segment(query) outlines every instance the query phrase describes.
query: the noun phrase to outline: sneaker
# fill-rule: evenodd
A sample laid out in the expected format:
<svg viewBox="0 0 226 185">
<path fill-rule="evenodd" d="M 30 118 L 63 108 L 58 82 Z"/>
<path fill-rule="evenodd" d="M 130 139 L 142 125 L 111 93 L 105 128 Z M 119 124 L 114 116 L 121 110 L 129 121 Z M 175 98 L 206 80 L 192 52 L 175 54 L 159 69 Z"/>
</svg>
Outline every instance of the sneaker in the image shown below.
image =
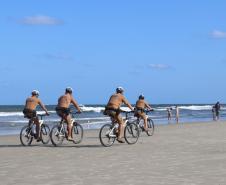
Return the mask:
<svg viewBox="0 0 226 185">
<path fill-rule="evenodd" d="M 74 142 L 74 139 L 72 137 L 68 137 L 68 141 L 70 141 Z"/>
<path fill-rule="evenodd" d="M 120 143 L 125 143 L 125 141 L 121 138 L 117 138 L 117 141 Z"/>
<path fill-rule="evenodd" d="M 43 139 L 39 138 L 36 138 L 38 139 L 35 141 L 39 142 Z"/>
</svg>

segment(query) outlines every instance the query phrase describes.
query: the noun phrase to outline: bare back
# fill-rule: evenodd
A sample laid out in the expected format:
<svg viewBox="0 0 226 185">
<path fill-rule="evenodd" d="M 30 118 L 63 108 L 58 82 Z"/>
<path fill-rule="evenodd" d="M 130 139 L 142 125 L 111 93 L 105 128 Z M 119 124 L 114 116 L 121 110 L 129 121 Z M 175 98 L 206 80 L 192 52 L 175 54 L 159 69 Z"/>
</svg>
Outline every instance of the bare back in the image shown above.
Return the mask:
<svg viewBox="0 0 226 185">
<path fill-rule="evenodd" d="M 38 104 L 39 105 L 40 104 L 40 100 L 35 96 L 33 96 L 28 98 L 27 97 L 25 107 L 26 109 L 35 110 Z"/>
<path fill-rule="evenodd" d="M 107 105 L 108 108 L 119 109 L 122 103 L 126 104 L 131 110 L 132 108 L 132 106 L 130 104 L 122 94 L 118 93 L 114 94 L 110 97 L 110 98 Z"/>
<path fill-rule="evenodd" d="M 141 99 L 139 99 L 136 103 L 136 107 L 139 108 L 143 109 L 147 108 L 151 109 L 151 108 L 145 100 Z"/>
<path fill-rule="evenodd" d="M 61 96 L 58 100 L 58 107 L 65 108 L 69 108 L 69 107 L 71 103 L 75 106 L 78 111 L 81 111 L 78 104 L 75 100 L 71 94 L 67 93 L 66 94 Z"/>
<path fill-rule="evenodd" d="M 70 94 L 64 94 L 66 95 L 62 95 L 58 100 L 58 107 L 68 108 L 70 105 L 72 98 Z"/>
</svg>

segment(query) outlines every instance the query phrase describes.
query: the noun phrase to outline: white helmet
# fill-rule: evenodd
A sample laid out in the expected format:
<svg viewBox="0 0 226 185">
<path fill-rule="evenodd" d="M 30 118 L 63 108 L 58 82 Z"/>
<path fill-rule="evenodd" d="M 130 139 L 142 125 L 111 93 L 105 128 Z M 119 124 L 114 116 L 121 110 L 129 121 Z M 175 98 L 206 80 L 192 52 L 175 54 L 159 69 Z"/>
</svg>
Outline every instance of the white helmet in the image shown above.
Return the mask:
<svg viewBox="0 0 226 185">
<path fill-rule="evenodd" d="M 37 90 L 33 90 L 31 94 L 34 96 L 39 96 L 39 91 Z"/>
<path fill-rule="evenodd" d="M 124 91 L 123 87 L 117 87 L 116 90 L 117 93 L 123 93 Z"/>
<path fill-rule="evenodd" d="M 67 87 L 65 90 L 66 93 L 70 93 L 70 95 L 73 91 L 74 90 L 70 87 Z"/>
</svg>

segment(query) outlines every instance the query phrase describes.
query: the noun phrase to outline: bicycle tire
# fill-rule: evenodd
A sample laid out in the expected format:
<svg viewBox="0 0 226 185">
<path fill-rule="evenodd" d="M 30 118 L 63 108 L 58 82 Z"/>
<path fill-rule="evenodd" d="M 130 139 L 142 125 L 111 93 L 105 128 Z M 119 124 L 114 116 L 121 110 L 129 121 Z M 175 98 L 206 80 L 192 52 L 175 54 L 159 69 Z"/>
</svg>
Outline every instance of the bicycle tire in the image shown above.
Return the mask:
<svg viewBox="0 0 226 185">
<path fill-rule="evenodd" d="M 147 121 L 148 131 L 146 132 L 148 136 L 153 136 L 154 132 L 154 121 L 150 118 L 149 117 Z"/>
<path fill-rule="evenodd" d="M 28 125 L 24 126 L 21 130 L 20 135 L 20 141 L 23 146 L 27 146 L 31 145 L 33 139 L 32 132 L 32 128 L 29 126 Z"/>
<path fill-rule="evenodd" d="M 50 140 L 50 129 L 48 125 L 46 124 L 42 124 L 41 126 L 40 137 L 41 135 L 41 140 L 43 144 L 48 144 Z"/>
<path fill-rule="evenodd" d="M 131 123 L 127 123 L 126 127 L 125 128 L 124 133 L 125 141 L 129 144 L 134 144 L 138 141 L 139 135 L 139 129 L 137 125 L 138 124 L 136 124 L 132 122 Z"/>
<path fill-rule="evenodd" d="M 112 137 L 110 134 L 109 136 L 111 129 L 112 131 L 112 124 L 106 124 L 102 126 L 99 133 L 99 137 L 100 141 L 103 146 L 108 147 L 112 146 L 115 141 L 116 137 L 116 134 L 114 138 L 112 134 Z"/>
<path fill-rule="evenodd" d="M 83 137 L 83 128 L 79 123 L 75 122 L 73 124 L 72 136 L 74 140 L 73 142 L 76 144 L 78 144 L 82 141 Z"/>
<path fill-rule="evenodd" d="M 57 125 L 53 126 L 52 130 L 51 128 L 50 137 L 51 141 L 54 146 L 58 146 L 62 144 L 65 137 L 65 134 L 61 132 L 61 126 Z"/>
</svg>

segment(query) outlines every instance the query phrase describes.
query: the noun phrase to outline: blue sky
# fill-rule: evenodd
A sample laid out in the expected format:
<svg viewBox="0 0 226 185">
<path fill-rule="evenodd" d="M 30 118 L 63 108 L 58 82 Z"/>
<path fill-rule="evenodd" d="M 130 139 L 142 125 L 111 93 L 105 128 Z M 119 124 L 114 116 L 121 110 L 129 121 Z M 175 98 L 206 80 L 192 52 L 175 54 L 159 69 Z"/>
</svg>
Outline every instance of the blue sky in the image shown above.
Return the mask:
<svg viewBox="0 0 226 185">
<path fill-rule="evenodd" d="M 213 103 L 217 101 L 226 102 L 226 10 L 226 1 L 220 0 L 216 1 L 176 0 L 169 1 L 165 0 L 116 0 L 112 1 L 100 0 L 69 0 L 63 1 L 47 0 L 22 0 L 18 1 L 8 0 L 1 0 L 0 6 L 0 104 L 23 104 L 26 97 L 30 95 L 31 90 L 36 89 L 40 90 L 40 98 L 47 104 L 55 104 L 59 95 L 63 93 L 66 86 L 73 86 L 75 98 L 82 104 L 89 104 L 106 103 L 109 97 L 115 90 L 116 86 L 123 86 L 125 90 L 125 95 L 131 103 L 135 102 L 138 95 L 142 92 L 150 103 Z"/>
</svg>

